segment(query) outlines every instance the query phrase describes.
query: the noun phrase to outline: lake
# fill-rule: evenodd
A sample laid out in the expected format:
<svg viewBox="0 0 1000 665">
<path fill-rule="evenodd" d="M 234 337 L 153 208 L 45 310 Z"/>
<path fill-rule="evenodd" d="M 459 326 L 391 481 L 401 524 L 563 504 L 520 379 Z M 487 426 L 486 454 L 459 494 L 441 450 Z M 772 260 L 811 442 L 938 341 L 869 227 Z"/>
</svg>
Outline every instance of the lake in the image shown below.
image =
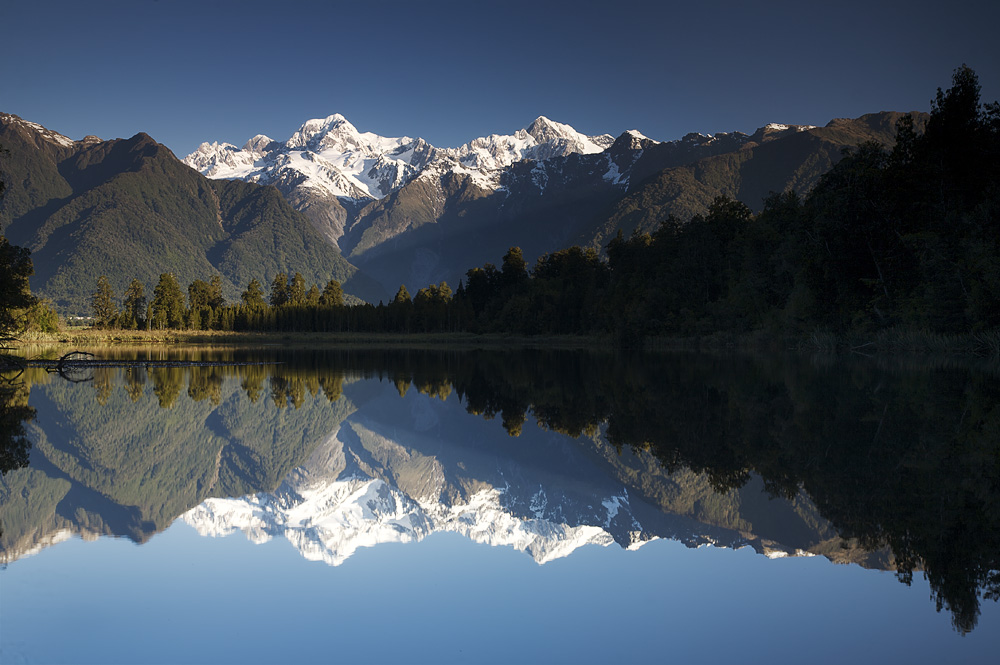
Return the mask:
<svg viewBox="0 0 1000 665">
<path fill-rule="evenodd" d="M 993 662 L 1000 647 L 1000 385 L 996 367 L 952 359 L 896 360 L 859 357 L 601 353 L 573 351 L 494 351 L 141 348 L 119 347 L 97 353 L 117 365 L 83 369 L 64 377 L 32 368 L 4 392 L 0 463 L 0 663 L 351 662 L 774 662 Z"/>
</svg>

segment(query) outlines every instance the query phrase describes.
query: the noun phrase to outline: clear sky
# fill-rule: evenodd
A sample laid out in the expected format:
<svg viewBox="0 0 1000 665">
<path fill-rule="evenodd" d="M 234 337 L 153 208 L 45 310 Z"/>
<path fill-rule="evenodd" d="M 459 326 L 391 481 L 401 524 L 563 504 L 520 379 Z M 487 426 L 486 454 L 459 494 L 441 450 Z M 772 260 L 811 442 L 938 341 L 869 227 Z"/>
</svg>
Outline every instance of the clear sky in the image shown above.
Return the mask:
<svg viewBox="0 0 1000 665">
<path fill-rule="evenodd" d="M 208 139 L 241 144 L 258 132 L 283 141 L 307 119 L 341 113 L 360 129 L 388 136 L 420 136 L 440 147 L 452 147 L 488 133 L 510 133 L 542 114 L 589 134 L 618 133 L 633 128 L 661 141 L 678 138 L 687 132 L 750 131 L 769 122 L 823 125 L 833 118 L 886 110 L 928 110 L 936 88 L 949 86 L 953 70 L 965 62 L 979 74 L 985 102 L 1000 99 L 1000 4 L 994 0 L 934 2 L 684 2 L 503 0 L 354 2 L 291 0 L 6 0 L 0 13 L 0 111 L 14 113 L 78 140 L 89 133 L 108 139 L 146 132 L 182 157 Z"/>
</svg>

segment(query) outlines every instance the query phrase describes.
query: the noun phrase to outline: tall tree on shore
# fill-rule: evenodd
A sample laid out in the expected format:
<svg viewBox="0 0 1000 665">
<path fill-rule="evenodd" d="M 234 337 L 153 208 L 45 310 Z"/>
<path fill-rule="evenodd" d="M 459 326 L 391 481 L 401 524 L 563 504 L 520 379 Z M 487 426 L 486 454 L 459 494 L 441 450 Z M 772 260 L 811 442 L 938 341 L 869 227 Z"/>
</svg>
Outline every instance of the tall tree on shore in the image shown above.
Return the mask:
<svg viewBox="0 0 1000 665">
<path fill-rule="evenodd" d="M 118 310 L 115 301 L 115 296 L 107 276 L 102 275 L 98 278 L 97 287 L 91 299 L 91 306 L 94 318 L 94 327 L 101 329 L 106 329 L 113 326 L 118 315 Z"/>
<path fill-rule="evenodd" d="M 325 306 L 335 306 L 339 307 L 344 305 L 344 300 L 342 286 L 338 281 L 331 279 L 324 288 L 319 300 L 319 304 Z"/>
<path fill-rule="evenodd" d="M 144 285 L 139 280 L 133 279 L 130 284 L 123 297 L 123 302 L 121 314 L 121 319 L 122 327 L 129 329 L 136 329 L 142 327 L 147 307 L 147 300 L 144 291 Z"/>
<path fill-rule="evenodd" d="M 291 281 L 288 287 L 288 303 L 294 305 L 301 305 L 305 303 L 306 299 L 306 289 L 305 280 L 301 273 L 296 272 Z"/>
<path fill-rule="evenodd" d="M 246 290 L 241 295 L 241 301 L 246 307 L 256 309 L 263 309 L 267 304 L 264 298 L 264 294 L 261 283 L 256 279 L 252 279 L 249 283 Z"/>
<path fill-rule="evenodd" d="M 283 273 L 277 273 L 272 281 L 269 302 L 272 307 L 278 307 L 289 303 L 289 287 L 287 274 Z"/>
<path fill-rule="evenodd" d="M 182 328 L 184 321 L 185 310 L 184 303 L 184 296 L 176 277 L 171 273 L 162 273 L 154 292 L 154 296 L 151 306 L 151 325 L 157 329 L 172 328 Z"/>
<path fill-rule="evenodd" d="M 13 341 L 24 329 L 26 325 L 24 311 L 36 304 L 36 299 L 31 295 L 28 280 L 34 272 L 29 250 L 10 244 L 6 237 L 0 235 L 0 348 L 7 342 Z"/>
</svg>

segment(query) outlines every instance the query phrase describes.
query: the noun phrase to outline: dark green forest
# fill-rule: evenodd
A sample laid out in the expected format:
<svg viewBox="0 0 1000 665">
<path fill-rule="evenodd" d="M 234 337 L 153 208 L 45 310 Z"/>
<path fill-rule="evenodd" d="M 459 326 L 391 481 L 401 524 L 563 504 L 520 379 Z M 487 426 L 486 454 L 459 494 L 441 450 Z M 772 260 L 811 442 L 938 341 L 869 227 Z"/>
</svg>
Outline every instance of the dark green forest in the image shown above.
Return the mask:
<svg viewBox="0 0 1000 665">
<path fill-rule="evenodd" d="M 324 296 L 329 289 L 340 290 L 339 282 L 306 286 L 300 275 L 277 273 L 267 298 L 260 282 L 251 279 L 238 304 L 196 297 L 205 281 L 190 284 L 187 304 L 177 288 L 170 315 L 155 299 L 146 313 L 126 303 L 125 312 L 94 312 L 99 326 L 270 331 L 368 332 L 446 332 L 605 335 L 628 347 L 655 336 L 689 337 L 760 332 L 789 337 L 902 330 L 978 335 L 987 351 L 997 352 L 996 328 L 1000 325 L 1000 106 L 982 103 L 976 73 L 964 66 L 955 71 L 951 89 L 937 91 L 924 132 L 917 132 L 911 115 L 900 115 L 894 147 L 868 142 L 847 153 L 805 198 L 794 192 L 771 193 L 758 214 L 737 200 L 718 197 L 705 213 L 683 221 L 670 216 L 652 233 L 617 234 L 605 251 L 573 247 L 544 255 L 529 269 L 519 248 L 511 248 L 500 263 L 471 268 L 456 288 L 445 283 L 429 285 L 411 296 L 403 286 L 390 303 L 344 306 L 342 296 Z"/>
</svg>

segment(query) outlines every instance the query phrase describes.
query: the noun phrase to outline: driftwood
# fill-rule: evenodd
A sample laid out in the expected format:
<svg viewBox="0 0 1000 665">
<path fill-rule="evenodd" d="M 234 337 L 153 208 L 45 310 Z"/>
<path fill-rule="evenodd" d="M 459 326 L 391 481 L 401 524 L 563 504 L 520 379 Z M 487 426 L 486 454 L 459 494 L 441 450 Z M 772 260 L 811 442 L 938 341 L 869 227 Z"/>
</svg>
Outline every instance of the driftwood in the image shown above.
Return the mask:
<svg viewBox="0 0 1000 665">
<path fill-rule="evenodd" d="M 0 374 L 12 372 L 17 374 L 13 377 L 3 377 L 8 382 L 15 380 L 28 368 L 40 368 L 50 373 L 55 373 L 72 382 L 84 382 L 93 380 L 93 376 L 84 376 L 83 373 L 94 368 L 122 368 L 141 367 L 146 369 L 168 367 L 254 366 L 282 364 L 274 361 L 201 361 L 144 359 L 140 360 L 102 359 L 92 353 L 80 351 L 72 351 L 56 359 L 29 358 L 25 359 L 7 355 L 0 356 Z"/>
</svg>

